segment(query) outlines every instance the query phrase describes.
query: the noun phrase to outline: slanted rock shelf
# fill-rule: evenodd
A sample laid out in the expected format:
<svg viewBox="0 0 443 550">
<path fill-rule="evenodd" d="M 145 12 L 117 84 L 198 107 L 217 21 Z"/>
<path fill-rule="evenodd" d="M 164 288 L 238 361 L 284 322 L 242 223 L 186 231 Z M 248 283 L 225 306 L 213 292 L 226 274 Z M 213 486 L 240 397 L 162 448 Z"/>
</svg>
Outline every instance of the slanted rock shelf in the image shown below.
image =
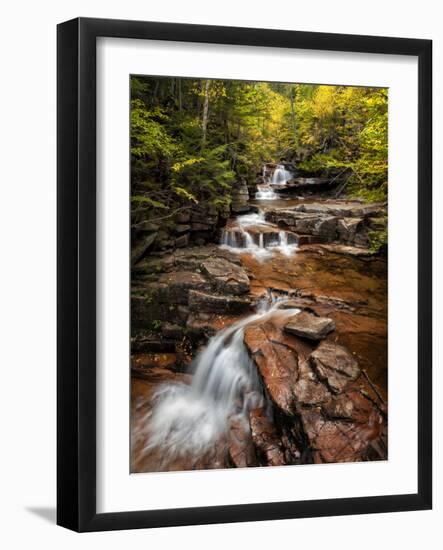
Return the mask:
<svg viewBox="0 0 443 550">
<path fill-rule="evenodd" d="M 295 206 L 290 209 L 268 209 L 265 214 L 266 220 L 280 227 L 286 228 L 297 234 L 317 237 L 319 242 L 338 242 L 348 245 L 367 248 L 371 247 L 371 232 L 387 230 L 387 212 L 385 204 L 363 205 L 359 203 L 352 203 L 328 202 L 324 203 L 311 203 Z"/>
</svg>

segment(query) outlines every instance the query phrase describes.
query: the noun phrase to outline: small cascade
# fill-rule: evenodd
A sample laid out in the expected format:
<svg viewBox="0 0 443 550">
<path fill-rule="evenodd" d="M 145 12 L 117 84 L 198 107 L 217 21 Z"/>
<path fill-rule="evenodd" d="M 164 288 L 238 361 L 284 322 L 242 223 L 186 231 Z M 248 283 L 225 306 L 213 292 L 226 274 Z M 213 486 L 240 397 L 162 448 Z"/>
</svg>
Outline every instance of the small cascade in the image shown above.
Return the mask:
<svg viewBox="0 0 443 550">
<path fill-rule="evenodd" d="M 198 459 L 213 448 L 220 438 L 227 435 L 230 419 L 238 419 L 248 425 L 249 411 L 265 404 L 264 392 L 253 361 L 248 354 L 243 339 L 245 327 L 252 323 L 276 316 L 285 319 L 299 312 L 298 309 L 279 309 L 282 302 L 278 301 L 264 302 L 258 307 L 257 312 L 221 331 L 210 339 L 207 346 L 195 359 L 192 368 L 194 374 L 192 384 L 171 383 L 162 385 L 154 395 L 154 406 L 152 412 L 148 414 L 149 443 L 145 450 L 161 448 L 163 465 L 181 456 L 190 456 Z"/>
<path fill-rule="evenodd" d="M 288 234 L 287 232 L 283 230 L 279 232 L 279 243 L 277 247 L 280 251 L 280 252 L 286 256 L 291 256 L 294 252 L 297 247 L 297 243 L 290 244 L 288 241 Z"/>
<path fill-rule="evenodd" d="M 227 247 L 230 251 L 240 253 L 244 252 L 252 255 L 260 261 L 268 260 L 274 251 L 279 252 L 287 256 L 292 256 L 296 251 L 298 247 L 297 239 L 296 235 L 289 231 L 282 230 L 265 220 L 265 216 L 263 210 L 257 213 L 247 214 L 236 217 L 235 223 L 223 229 L 221 239 L 221 245 Z"/>
<path fill-rule="evenodd" d="M 271 181 L 272 185 L 284 185 L 286 184 L 288 180 L 292 178 L 292 173 L 289 171 L 285 169 L 284 165 L 277 165 L 277 166 L 272 176 L 272 180 Z"/>
<path fill-rule="evenodd" d="M 255 194 L 255 199 L 264 200 L 274 200 L 279 199 L 279 195 L 268 185 L 258 185 L 258 190 Z"/>
<path fill-rule="evenodd" d="M 227 247 L 232 251 L 250 253 L 258 259 L 262 261 L 270 257 L 273 251 L 277 251 L 287 256 L 292 256 L 296 251 L 298 247 L 295 235 L 282 230 L 276 231 L 257 232 L 257 230 L 248 230 L 241 226 L 223 230 L 221 242 L 221 245 Z"/>
<path fill-rule="evenodd" d="M 265 216 L 264 211 L 261 210 L 257 213 L 247 214 L 236 217 L 236 223 L 240 226 L 244 228 L 248 226 L 259 226 L 261 225 L 266 226 L 270 226 L 269 222 L 265 222 Z"/>
<path fill-rule="evenodd" d="M 238 241 L 237 234 L 237 232 L 232 230 L 223 230 L 221 244 L 225 246 L 233 248 L 237 248 L 241 247 L 241 245 Z"/>
</svg>

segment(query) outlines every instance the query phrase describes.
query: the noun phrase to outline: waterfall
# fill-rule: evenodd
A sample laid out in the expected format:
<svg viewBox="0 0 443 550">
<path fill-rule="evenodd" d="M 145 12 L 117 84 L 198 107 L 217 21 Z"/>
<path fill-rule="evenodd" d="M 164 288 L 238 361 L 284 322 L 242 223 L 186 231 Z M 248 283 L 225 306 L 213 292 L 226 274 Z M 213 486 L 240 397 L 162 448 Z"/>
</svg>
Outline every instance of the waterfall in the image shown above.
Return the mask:
<svg viewBox="0 0 443 550">
<path fill-rule="evenodd" d="M 265 220 L 264 212 L 261 211 L 257 213 L 242 215 L 236 218 L 235 224 L 222 231 L 221 241 L 221 245 L 227 247 L 233 252 L 244 252 L 253 255 L 257 260 L 261 262 L 271 257 L 273 251 L 278 251 L 287 256 L 292 256 L 296 251 L 298 247 L 295 235 L 279 229 Z M 266 232 L 267 238 L 264 237 Z"/>
<path fill-rule="evenodd" d="M 292 173 L 289 171 L 285 169 L 284 165 L 277 165 L 275 170 L 273 174 L 271 183 L 274 185 L 282 185 L 286 184 L 288 180 L 292 178 Z"/>
<path fill-rule="evenodd" d="M 189 456 L 199 459 L 214 446 L 222 436 L 227 434 L 230 419 L 236 418 L 249 423 L 249 410 L 265 405 L 263 390 L 253 361 L 248 354 L 243 340 L 245 327 L 258 321 L 263 321 L 275 315 L 281 318 L 286 318 L 298 313 L 298 309 L 279 310 L 280 300 L 260 305 L 257 312 L 221 331 L 209 340 L 207 347 L 195 358 L 192 367 L 194 373 L 192 384 L 170 383 L 162 385 L 153 396 L 153 408 L 148 417 L 148 428 L 149 440 L 145 450 L 161 449 L 164 464 L 180 456 Z"/>
<path fill-rule="evenodd" d="M 271 257 L 273 251 L 277 251 L 287 256 L 292 256 L 296 251 L 298 247 L 294 236 L 291 235 L 292 241 L 290 243 L 287 231 L 280 230 L 272 240 L 268 239 L 265 244 L 265 237 L 263 232 L 258 233 L 252 233 L 240 225 L 237 229 L 225 229 L 222 234 L 221 245 L 226 247 L 233 252 L 243 252 L 251 254 L 259 261 L 261 262 Z"/>
<path fill-rule="evenodd" d="M 255 194 L 255 198 L 261 200 L 275 200 L 279 198 L 279 196 L 271 187 L 267 186 L 268 187 L 262 186 L 258 186 L 258 190 Z"/>
<path fill-rule="evenodd" d="M 291 256 L 296 248 L 297 248 L 297 244 L 289 244 L 288 239 L 288 234 L 284 231 L 280 231 L 279 234 L 279 243 L 278 247 L 281 253 L 287 256 Z"/>
<path fill-rule="evenodd" d="M 234 248 L 238 248 L 240 246 L 237 239 L 237 235 L 236 231 L 232 230 L 223 230 L 222 235 L 222 239 L 221 244 L 230 247 Z"/>
<path fill-rule="evenodd" d="M 248 249 L 252 249 L 256 247 L 258 245 L 256 245 L 252 236 L 249 232 L 243 229 L 242 230 L 242 234 L 244 235 L 245 241 L 245 246 L 244 248 Z"/>
<path fill-rule="evenodd" d="M 236 223 L 240 226 L 245 227 L 250 226 L 265 225 L 269 225 L 269 223 L 265 221 L 265 215 L 263 211 L 259 211 L 258 213 L 247 214 L 236 217 Z"/>
</svg>

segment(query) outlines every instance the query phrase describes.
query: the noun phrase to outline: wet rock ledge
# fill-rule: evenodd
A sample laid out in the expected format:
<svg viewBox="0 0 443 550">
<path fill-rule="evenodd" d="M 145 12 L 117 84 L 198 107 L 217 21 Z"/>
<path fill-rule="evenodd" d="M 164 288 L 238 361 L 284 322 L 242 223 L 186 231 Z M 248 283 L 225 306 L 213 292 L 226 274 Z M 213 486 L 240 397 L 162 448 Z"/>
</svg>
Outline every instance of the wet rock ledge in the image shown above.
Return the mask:
<svg viewBox="0 0 443 550">
<path fill-rule="evenodd" d="M 190 347 L 200 345 L 219 330 L 232 323 L 240 316 L 251 313 L 253 304 L 249 294 L 250 286 L 249 278 L 238 257 L 230 252 L 213 245 L 183 249 L 168 253 L 152 254 L 134 266 L 132 271 L 133 281 L 131 296 L 132 346 L 133 351 L 142 353 L 157 352 L 176 352 L 184 342 Z"/>
<path fill-rule="evenodd" d="M 247 327 L 244 336 L 245 344 L 258 369 L 272 407 L 271 412 L 255 411 L 251 415 L 251 439 L 258 449 L 268 433 L 268 441 L 274 441 L 276 451 L 269 460 L 261 453 L 262 464 L 332 463 L 387 459 L 386 405 L 379 391 L 360 367 L 350 351 L 330 340 L 317 341 L 323 337 L 318 333 L 315 343 L 310 332 L 308 339 L 293 335 L 293 324 L 299 322 L 299 315 L 306 320 L 305 312 L 301 312 L 283 326 L 269 321 L 259 325 Z M 259 430 L 256 425 L 256 415 L 265 417 Z"/>
<path fill-rule="evenodd" d="M 374 235 L 387 229 L 387 208 L 385 203 L 365 205 L 358 202 L 342 201 L 335 200 L 301 204 L 288 209 L 270 209 L 266 211 L 265 219 L 270 222 L 300 235 L 314 237 L 319 242 L 329 243 L 336 242 L 357 247 L 369 248 Z"/>
</svg>

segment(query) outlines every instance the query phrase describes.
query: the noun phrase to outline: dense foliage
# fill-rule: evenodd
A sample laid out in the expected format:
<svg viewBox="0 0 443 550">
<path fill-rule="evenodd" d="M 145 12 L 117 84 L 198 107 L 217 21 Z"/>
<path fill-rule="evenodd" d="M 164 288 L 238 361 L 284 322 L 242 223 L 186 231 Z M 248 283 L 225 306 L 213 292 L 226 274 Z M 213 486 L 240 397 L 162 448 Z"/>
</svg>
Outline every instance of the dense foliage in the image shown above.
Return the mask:
<svg viewBox="0 0 443 550">
<path fill-rule="evenodd" d="M 232 190 L 239 179 L 243 178 L 251 184 L 255 181 L 263 163 L 284 161 L 293 163 L 307 174 L 324 174 L 343 179 L 348 194 L 371 200 L 384 200 L 387 194 L 387 90 L 355 87 L 171 78 L 138 76 L 131 79 L 131 121 L 132 199 L 134 211 L 148 210 L 155 215 L 165 218 L 184 205 L 193 204 L 208 206 L 219 211 L 228 211 Z"/>
</svg>

